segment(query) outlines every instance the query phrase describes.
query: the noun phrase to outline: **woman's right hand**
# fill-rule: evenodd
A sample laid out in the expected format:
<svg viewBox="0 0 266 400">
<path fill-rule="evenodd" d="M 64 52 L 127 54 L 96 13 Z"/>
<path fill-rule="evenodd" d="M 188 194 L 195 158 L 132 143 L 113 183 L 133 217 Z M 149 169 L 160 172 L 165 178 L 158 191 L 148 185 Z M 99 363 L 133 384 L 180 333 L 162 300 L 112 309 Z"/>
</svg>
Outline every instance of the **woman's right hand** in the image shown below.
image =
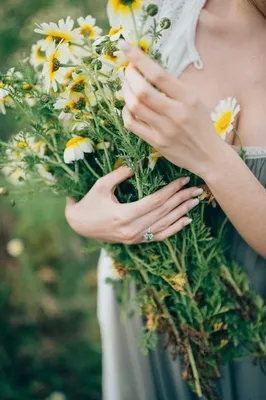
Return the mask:
<svg viewBox="0 0 266 400">
<path fill-rule="evenodd" d="M 185 215 L 200 203 L 197 198 L 203 191 L 195 186 L 187 189 L 182 188 L 189 182 L 189 178 L 180 178 L 154 193 L 136 202 L 124 204 L 119 203 L 114 194 L 116 189 L 119 184 L 133 175 L 131 171 L 126 167 L 121 167 L 98 180 L 92 188 L 84 197 L 81 201 L 76 202 L 72 199 L 68 199 L 65 212 L 67 221 L 74 231 L 83 236 L 107 242 L 114 243 L 135 244 L 145 242 L 144 237 L 145 232 L 151 227 L 151 231 L 154 235 L 154 241 L 162 241 L 173 235 L 193 221 Z"/>
</svg>

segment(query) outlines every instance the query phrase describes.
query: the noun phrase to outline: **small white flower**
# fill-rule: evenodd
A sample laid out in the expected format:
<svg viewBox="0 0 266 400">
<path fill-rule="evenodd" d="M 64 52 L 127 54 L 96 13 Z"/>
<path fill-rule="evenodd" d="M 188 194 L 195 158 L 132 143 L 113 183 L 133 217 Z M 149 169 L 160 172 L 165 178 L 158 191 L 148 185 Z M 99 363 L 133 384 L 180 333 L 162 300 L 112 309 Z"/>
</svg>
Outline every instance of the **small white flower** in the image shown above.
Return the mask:
<svg viewBox="0 0 266 400">
<path fill-rule="evenodd" d="M 135 18 L 137 22 L 137 25 L 139 25 L 141 12 L 144 5 L 151 3 L 156 3 L 156 0 L 127 0 L 126 2 L 123 0 L 109 0 L 107 8 L 108 15 L 111 26 L 117 26 L 121 25 L 121 24 L 131 30 L 134 26 L 131 10 L 134 12 Z"/>
<path fill-rule="evenodd" d="M 77 20 L 80 27 L 80 34 L 87 38 L 94 39 L 98 37 L 99 37 L 103 30 L 98 27 L 96 25 L 95 27 L 96 19 L 89 15 L 85 18 L 81 17 Z"/>
<path fill-rule="evenodd" d="M 86 103 L 88 102 L 91 106 L 95 106 L 97 102 L 91 85 L 88 78 L 84 75 L 80 75 L 75 72 L 73 72 L 72 76 L 72 80 L 66 90 L 69 94 L 72 100 L 77 100 L 80 96 L 80 95 L 84 93 L 86 101 Z"/>
<path fill-rule="evenodd" d="M 109 32 L 107 36 L 108 37 L 109 37 L 111 42 L 117 41 L 123 36 L 124 30 L 123 26 L 121 25 L 117 26 L 119 27 L 112 27 Z"/>
<path fill-rule="evenodd" d="M 39 66 L 43 66 L 43 65 L 47 60 L 46 54 L 45 53 L 42 49 L 44 46 L 45 48 L 45 40 L 39 40 L 37 43 L 32 46 L 31 54 L 30 59 L 30 63 L 34 68 L 38 68 Z"/>
<path fill-rule="evenodd" d="M 10 103 L 10 97 L 8 91 L 2 88 L 0 88 L 0 113 L 4 114 L 5 116 L 6 112 L 6 110 L 5 103 L 6 105 L 9 101 Z"/>
<path fill-rule="evenodd" d="M 45 42 L 42 47 L 42 50 L 50 54 L 53 49 L 54 43 L 57 45 L 60 43 L 67 44 L 73 44 L 82 45 L 84 41 L 83 37 L 80 33 L 80 28 L 73 29 L 74 25 L 74 21 L 68 16 L 65 21 L 62 19 L 58 21 L 58 24 L 54 23 L 47 24 L 46 22 L 36 26 L 35 32 L 46 36 Z"/>
<path fill-rule="evenodd" d="M 54 92 L 57 92 L 58 84 L 63 84 L 65 75 L 67 71 L 66 67 L 61 67 L 61 64 L 66 64 L 69 59 L 69 53 L 67 44 L 61 44 L 56 47 L 55 42 L 50 49 L 48 53 L 48 61 L 44 65 L 43 71 L 43 75 L 45 80 L 45 87 L 48 93 L 52 86 Z"/>
<path fill-rule="evenodd" d="M 47 166 L 44 165 L 39 163 L 39 164 L 36 165 L 37 170 L 41 177 L 44 178 L 45 183 L 48 185 L 52 185 L 56 183 L 57 181 L 55 177 L 49 171 L 47 167 Z"/>
<path fill-rule="evenodd" d="M 237 100 L 234 98 L 229 97 L 229 98 L 222 100 L 217 106 L 215 112 L 211 113 L 211 118 L 214 124 L 217 131 L 222 139 L 226 139 L 227 134 L 228 134 L 233 130 L 234 126 L 235 118 L 240 111 L 240 105 L 237 105 Z"/>
<path fill-rule="evenodd" d="M 1 170 L 3 173 L 7 178 L 13 185 L 20 185 L 24 183 L 24 180 L 26 180 L 26 174 L 25 172 L 26 164 L 22 162 L 18 163 L 19 162 L 15 162 L 5 167 Z"/>
<path fill-rule="evenodd" d="M 23 253 L 24 249 L 24 245 L 21 239 L 12 239 L 12 240 L 8 242 L 7 247 L 7 252 L 13 257 L 17 257 L 21 255 Z"/>
<path fill-rule="evenodd" d="M 75 136 L 67 142 L 66 147 L 64 153 L 64 160 L 66 164 L 71 163 L 74 161 L 83 160 L 84 158 L 84 153 L 92 153 L 93 151 L 93 146 L 92 141 L 88 138 L 83 137 L 79 136 Z"/>
</svg>

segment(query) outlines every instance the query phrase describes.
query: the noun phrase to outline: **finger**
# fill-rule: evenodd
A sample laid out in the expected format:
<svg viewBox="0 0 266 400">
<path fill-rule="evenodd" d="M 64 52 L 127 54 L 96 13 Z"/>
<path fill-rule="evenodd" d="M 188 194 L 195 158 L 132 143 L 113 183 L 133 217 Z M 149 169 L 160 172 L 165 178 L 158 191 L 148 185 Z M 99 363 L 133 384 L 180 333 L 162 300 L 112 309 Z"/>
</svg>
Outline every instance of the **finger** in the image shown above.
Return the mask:
<svg viewBox="0 0 266 400">
<path fill-rule="evenodd" d="M 167 228 L 171 224 L 177 220 L 182 217 L 194 207 L 199 204 L 199 200 L 197 199 L 193 202 L 192 198 L 201 194 L 204 190 L 193 187 L 192 188 L 184 189 L 174 194 L 174 195 L 164 202 L 164 204 L 156 209 L 137 219 L 132 225 L 132 230 L 135 232 L 139 232 L 142 237 L 149 227 L 153 228 L 152 229 L 152 233 L 156 233 Z M 175 213 L 175 217 L 171 215 L 171 211 Z M 168 223 L 168 220 L 173 220 L 171 219 L 175 218 L 173 221 Z M 154 225 L 159 224 L 156 226 Z"/>
<path fill-rule="evenodd" d="M 155 139 L 156 135 L 153 129 L 143 122 L 136 119 L 132 113 L 126 108 L 128 107 L 124 107 L 122 113 L 124 124 L 125 127 L 148 143 L 155 147 L 155 143 L 156 143 Z"/>
<path fill-rule="evenodd" d="M 168 97 L 161 93 L 152 86 L 149 83 L 137 70 L 132 64 L 126 69 L 125 73 L 126 81 L 135 95 L 138 101 L 143 104 L 147 106 L 151 109 L 157 113 L 162 114 L 163 110 L 167 108 L 172 101 Z"/>
<path fill-rule="evenodd" d="M 189 200 L 174 209 L 167 215 L 157 222 L 155 224 L 151 225 L 151 232 L 155 234 L 156 234 L 163 231 L 167 229 L 173 224 L 183 217 L 190 211 L 199 205 L 200 202 L 199 199 L 192 199 L 194 200 Z"/>
<path fill-rule="evenodd" d="M 109 173 L 100 179 L 95 183 L 99 186 L 107 190 L 107 191 L 111 191 L 114 192 L 117 186 L 124 181 L 129 178 L 133 176 L 134 174 L 131 170 L 131 169 L 125 166 L 123 166 Z"/>
<path fill-rule="evenodd" d="M 155 210 L 164 205 L 166 201 L 182 189 L 185 185 L 189 183 L 190 179 L 189 177 L 182 177 L 172 182 L 168 185 L 154 193 L 136 202 L 131 203 L 126 205 L 134 214 L 134 218 L 136 219 L 146 215 Z M 156 219 L 150 222 L 154 223 Z"/>
<path fill-rule="evenodd" d="M 193 219 L 186 217 L 180 219 L 163 231 L 156 234 L 154 237 L 153 241 L 157 242 L 161 242 L 164 240 L 165 240 L 179 232 L 187 226 L 191 224 Z"/>
<path fill-rule="evenodd" d="M 168 73 L 156 62 L 146 55 L 143 51 L 136 47 L 125 41 L 121 41 L 119 45 L 126 57 L 128 61 L 132 63 L 149 81 L 151 83 L 164 92 L 168 97 L 175 99 L 181 99 L 185 96 L 186 97 L 187 90 L 185 84 L 173 77 Z"/>
<path fill-rule="evenodd" d="M 145 104 L 141 103 L 135 95 L 127 81 L 125 81 L 123 87 L 123 92 L 126 105 L 127 108 L 130 112 L 132 114 L 150 126 L 156 126 L 157 128 L 161 126 L 163 117 L 146 106 Z"/>
</svg>

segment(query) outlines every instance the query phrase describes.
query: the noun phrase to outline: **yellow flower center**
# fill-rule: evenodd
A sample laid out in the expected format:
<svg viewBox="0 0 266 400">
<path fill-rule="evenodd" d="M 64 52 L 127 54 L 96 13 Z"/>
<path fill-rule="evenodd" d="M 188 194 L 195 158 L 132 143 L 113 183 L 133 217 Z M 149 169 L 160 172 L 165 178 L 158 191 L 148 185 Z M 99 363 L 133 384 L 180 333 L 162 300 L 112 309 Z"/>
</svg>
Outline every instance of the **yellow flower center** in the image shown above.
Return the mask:
<svg viewBox="0 0 266 400">
<path fill-rule="evenodd" d="M 41 46 L 39 46 L 36 50 L 36 58 L 38 61 L 43 62 L 46 60 L 45 54 L 46 53 L 41 50 Z"/>
<path fill-rule="evenodd" d="M 233 112 L 231 111 L 227 111 L 223 113 L 215 124 L 215 127 L 218 133 L 220 134 L 224 134 L 230 125 L 232 121 Z"/>
<path fill-rule="evenodd" d="M 107 36 L 110 37 L 111 37 L 119 33 L 122 33 L 123 31 L 123 27 L 121 24 L 118 28 L 112 27 L 109 32 Z"/>
<path fill-rule="evenodd" d="M 144 40 L 140 40 L 139 46 L 143 52 L 144 51 L 146 53 L 148 53 L 150 48 L 150 44 L 149 42 Z"/>
<path fill-rule="evenodd" d="M 131 9 L 136 10 L 142 9 L 141 8 L 141 7 L 145 0 L 111 0 L 111 6 L 114 11 L 114 12 L 118 13 L 129 14 L 131 11 Z"/>
<path fill-rule="evenodd" d="M 64 43 L 69 43 L 72 39 L 72 35 L 68 33 L 64 32 L 56 31 L 48 31 L 47 34 L 47 40 L 50 41 L 55 41 L 57 44 L 61 42 Z"/>
<path fill-rule="evenodd" d="M 81 143 L 85 143 L 90 141 L 88 140 L 90 139 L 86 138 L 80 136 L 76 136 L 74 137 L 68 141 L 66 145 L 66 149 L 74 148 L 79 146 Z"/>
<path fill-rule="evenodd" d="M 105 58 L 110 61 L 114 63 L 116 63 L 118 59 L 116 56 L 114 56 L 112 52 L 108 52 L 105 54 Z"/>
<path fill-rule="evenodd" d="M 54 77 L 54 76 L 59 69 L 60 67 L 60 61 L 58 59 L 59 54 L 57 50 L 56 52 L 54 52 L 49 61 L 49 71 L 50 79 L 51 81 Z"/>
<path fill-rule="evenodd" d="M 26 90 L 31 90 L 32 89 L 32 85 L 28 84 L 29 83 L 24 83 L 23 85 L 23 89 Z"/>
<path fill-rule="evenodd" d="M 69 80 L 72 78 L 72 75 L 75 70 L 75 68 L 72 68 L 65 74 L 64 79 L 68 81 Z"/>
<path fill-rule="evenodd" d="M 85 88 L 87 86 L 86 83 L 86 78 L 85 76 L 81 76 L 75 79 L 75 83 L 71 86 L 70 91 L 75 92 L 82 92 Z"/>
<path fill-rule="evenodd" d="M 95 37 L 95 32 L 94 27 L 88 24 L 84 24 L 80 29 L 80 34 L 81 34 L 86 37 L 93 38 Z"/>
<path fill-rule="evenodd" d="M 27 148 L 28 146 L 26 142 L 22 141 L 18 141 L 17 143 L 17 147 L 20 148 Z"/>
</svg>

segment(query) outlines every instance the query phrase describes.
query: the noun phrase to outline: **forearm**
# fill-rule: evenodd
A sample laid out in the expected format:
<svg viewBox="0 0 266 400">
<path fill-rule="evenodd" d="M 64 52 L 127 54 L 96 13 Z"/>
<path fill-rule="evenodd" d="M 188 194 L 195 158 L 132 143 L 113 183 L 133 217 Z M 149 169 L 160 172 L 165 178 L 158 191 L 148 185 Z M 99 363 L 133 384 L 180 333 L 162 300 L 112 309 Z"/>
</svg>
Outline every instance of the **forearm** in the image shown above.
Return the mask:
<svg viewBox="0 0 266 400">
<path fill-rule="evenodd" d="M 225 213 L 236 229 L 244 239 L 257 253 L 266 258 L 266 191 L 235 151 L 230 146 L 223 144 L 213 155 L 212 159 L 208 166 L 201 175 Z"/>
</svg>

